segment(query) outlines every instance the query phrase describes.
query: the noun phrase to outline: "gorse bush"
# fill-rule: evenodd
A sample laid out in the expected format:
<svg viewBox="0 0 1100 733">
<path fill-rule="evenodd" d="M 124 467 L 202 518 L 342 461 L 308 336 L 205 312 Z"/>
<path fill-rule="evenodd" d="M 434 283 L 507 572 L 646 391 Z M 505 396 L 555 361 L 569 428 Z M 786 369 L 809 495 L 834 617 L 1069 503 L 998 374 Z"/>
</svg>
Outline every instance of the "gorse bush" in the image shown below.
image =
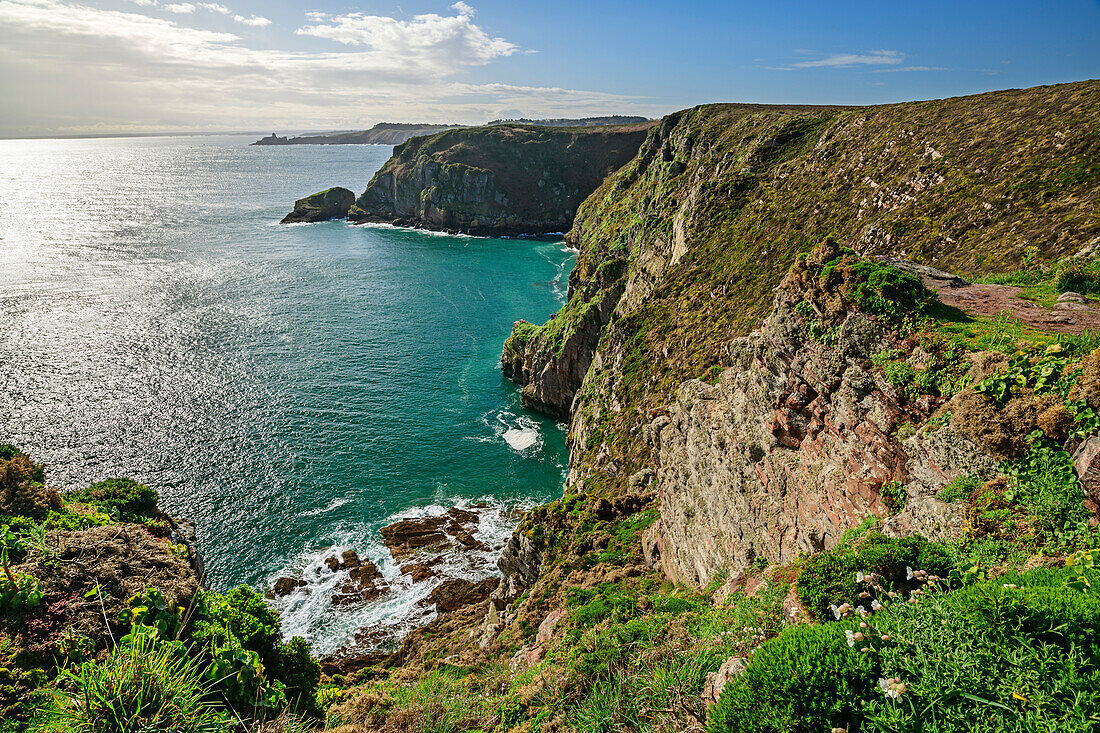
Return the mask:
<svg viewBox="0 0 1100 733">
<path fill-rule="evenodd" d="M 874 574 L 887 592 L 898 592 L 916 586 L 906 568 L 920 569 L 932 574 L 947 576 L 953 566 L 950 555 L 944 547 L 927 541 L 923 537 L 889 538 L 873 530 L 862 538 L 839 544 L 834 548 L 808 558 L 796 582 L 797 595 L 804 607 L 818 620 L 827 620 L 835 618 L 830 606 L 840 606 L 846 603 L 854 607 L 862 605 L 869 609 L 872 601 L 886 602 L 878 593 L 870 591 L 857 581 L 858 573 Z M 870 594 L 862 599 L 859 594 L 866 592 Z"/>
<path fill-rule="evenodd" d="M 801 625 L 788 628 L 783 633 L 760 646 L 751 657 L 745 671 L 728 683 L 710 714 L 708 730 L 712 733 L 800 733 L 804 731 L 827 731 L 833 728 L 847 729 L 858 722 L 861 702 L 871 694 L 874 686 L 874 667 L 872 659 L 849 648 L 839 624 Z"/>
<path fill-rule="evenodd" d="M 227 716 L 215 706 L 199 662 L 185 653 L 182 645 L 161 640 L 153 631 L 133 633 L 126 642 L 117 646 L 102 663 L 86 662 L 75 668 L 62 671 L 52 703 L 30 730 L 53 733 L 229 733 L 232 729 Z"/>
<path fill-rule="evenodd" d="M 154 489 L 131 479 L 123 478 L 115 478 L 99 482 L 87 488 L 68 493 L 64 498 L 69 503 L 83 503 L 100 508 L 115 518 L 127 521 L 140 521 L 157 513 L 158 494 Z"/>
</svg>

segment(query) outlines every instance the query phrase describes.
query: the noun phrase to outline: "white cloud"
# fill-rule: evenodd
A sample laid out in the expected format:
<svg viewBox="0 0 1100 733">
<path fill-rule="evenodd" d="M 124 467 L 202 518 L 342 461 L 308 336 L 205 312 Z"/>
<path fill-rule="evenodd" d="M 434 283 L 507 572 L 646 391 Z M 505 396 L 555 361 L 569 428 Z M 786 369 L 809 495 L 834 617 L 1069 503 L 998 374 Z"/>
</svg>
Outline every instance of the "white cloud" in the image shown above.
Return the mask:
<svg viewBox="0 0 1100 733">
<path fill-rule="evenodd" d="M 230 15 L 233 11 L 224 5 L 214 3 L 200 2 L 198 6 L 210 11 L 224 15 Z"/>
<path fill-rule="evenodd" d="M 516 45 L 502 38 L 492 38 L 472 21 L 473 9 L 461 1 L 451 6 L 458 14 L 454 16 L 443 16 L 436 14 L 422 14 L 406 20 L 355 13 L 335 16 L 325 15 L 311 24 L 297 30 L 297 34 L 329 39 L 346 45 L 367 47 L 376 53 L 414 60 L 418 64 L 443 69 L 452 69 L 460 66 L 485 64 L 496 58 L 512 55 L 520 49 Z"/>
<path fill-rule="evenodd" d="M 844 68 L 859 65 L 892 65 L 901 64 L 904 60 L 905 54 L 892 50 L 880 50 L 861 53 L 848 53 L 834 54 L 825 58 L 794 63 L 790 65 L 795 68 L 806 68 L 835 67 Z"/>
<path fill-rule="evenodd" d="M 0 134 L 40 134 L 116 130 L 139 131 L 199 129 L 344 129 L 368 127 L 373 121 L 480 122 L 502 116 L 500 110 L 522 109 L 527 116 L 575 116 L 616 113 L 656 114 L 637 99 L 580 90 L 487 83 L 474 85 L 461 79 L 462 71 L 513 54 L 517 46 L 486 33 L 460 8 L 454 16 L 426 15 L 404 20 L 380 17 L 368 23 L 363 15 L 312 17 L 310 37 L 334 32 L 353 34 L 344 45 L 331 51 L 252 48 L 240 35 L 191 27 L 176 20 L 93 7 L 74 0 L 0 0 L 0 97 L 10 100 L 0 121 Z"/>
<path fill-rule="evenodd" d="M 233 16 L 234 21 L 250 26 L 263 27 L 270 25 L 272 21 L 264 17 L 253 15 L 251 17 L 247 17 L 237 14 Z"/>
<path fill-rule="evenodd" d="M 916 72 L 939 71 L 949 70 L 945 67 L 931 66 L 906 66 L 904 67 L 881 69 L 874 69 L 873 71 L 877 73 L 888 72 Z"/>
<path fill-rule="evenodd" d="M 175 3 L 165 5 L 164 9 L 170 12 L 178 14 L 187 14 L 194 13 L 196 9 L 195 5 L 187 2 Z"/>
<path fill-rule="evenodd" d="M 158 2 L 155 0 L 128 0 L 137 5 L 145 7 L 156 6 Z"/>
</svg>

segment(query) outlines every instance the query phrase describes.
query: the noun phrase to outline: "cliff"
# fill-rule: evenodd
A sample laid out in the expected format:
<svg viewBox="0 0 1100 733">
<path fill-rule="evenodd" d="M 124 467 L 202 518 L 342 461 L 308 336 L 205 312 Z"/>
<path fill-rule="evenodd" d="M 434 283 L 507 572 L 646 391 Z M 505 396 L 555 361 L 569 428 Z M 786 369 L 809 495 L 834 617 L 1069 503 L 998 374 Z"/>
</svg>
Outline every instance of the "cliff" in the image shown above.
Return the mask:
<svg viewBox="0 0 1100 733">
<path fill-rule="evenodd" d="M 429 137 L 415 138 L 396 148 L 392 158 L 377 172 L 348 214 L 352 221 L 371 221 L 483 235 L 537 234 L 568 230 L 579 204 L 610 174 L 632 158 L 646 135 L 647 124 L 626 126 L 579 128 L 551 128 L 523 125 L 503 125 L 447 131 Z"/>
<path fill-rule="evenodd" d="M 519 376 L 529 405 L 552 404 L 551 414 L 564 415 L 572 401 L 570 485 L 613 494 L 627 490 L 629 476 L 655 465 L 654 449 L 641 436 L 653 410 L 669 403 L 682 382 L 730 365 L 729 341 L 757 327 L 771 308 L 772 294 L 795 256 L 829 232 L 861 254 L 896 254 L 966 275 L 1008 271 L 1026 257 L 1045 259 L 1069 256 L 1100 235 L 1100 226 L 1090 214 L 1098 199 L 1100 83 L 1083 82 L 941 100 L 855 109 L 788 110 L 707 105 L 671 115 L 653 127 L 635 159 L 605 181 L 581 207 L 567 239 L 580 249 L 566 306 L 543 327 L 519 323 L 504 349 L 505 372 Z"/>
<path fill-rule="evenodd" d="M 460 125 L 420 124 L 414 123 L 379 123 L 367 130 L 292 137 L 279 137 L 274 133 L 255 142 L 251 145 L 328 145 L 351 144 L 399 145 L 413 137 L 429 135 L 445 130 L 460 128 Z"/>
</svg>

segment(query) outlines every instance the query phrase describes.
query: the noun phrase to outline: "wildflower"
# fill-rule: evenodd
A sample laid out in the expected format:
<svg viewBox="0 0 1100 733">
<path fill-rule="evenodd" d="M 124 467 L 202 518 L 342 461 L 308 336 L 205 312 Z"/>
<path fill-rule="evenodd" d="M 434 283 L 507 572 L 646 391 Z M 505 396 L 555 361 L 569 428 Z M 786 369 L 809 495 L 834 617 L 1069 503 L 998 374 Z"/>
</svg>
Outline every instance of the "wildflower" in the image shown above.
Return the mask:
<svg viewBox="0 0 1100 733">
<path fill-rule="evenodd" d="M 914 597 L 910 597 L 908 600 L 909 603 L 913 604 L 917 603 L 918 599 Z"/>
<path fill-rule="evenodd" d="M 838 621 L 842 616 L 842 615 L 838 607 L 834 603 L 829 607 L 832 612 Z"/>
<path fill-rule="evenodd" d="M 907 580 L 911 580 L 915 578 L 912 567 L 907 566 L 906 569 L 906 578 Z"/>
<path fill-rule="evenodd" d="M 888 698 L 898 699 L 906 690 L 906 684 L 899 679 L 901 678 L 880 678 L 878 682 L 880 689 Z"/>
<path fill-rule="evenodd" d="M 863 605 L 859 605 L 856 609 L 857 613 L 859 613 L 861 617 L 865 618 L 868 614 L 868 612 Z"/>
<path fill-rule="evenodd" d="M 1003 584 L 1003 587 L 1007 589 L 1016 589 L 1018 586 L 1015 584 Z"/>
<path fill-rule="evenodd" d="M 865 629 L 869 628 L 867 623 L 865 622 L 860 622 L 859 626 L 861 629 Z"/>
<path fill-rule="evenodd" d="M 882 641 L 886 641 L 890 640 L 891 636 L 892 635 L 886 634 L 884 634 L 880 637 Z"/>
<path fill-rule="evenodd" d="M 868 647 L 862 647 L 860 651 L 863 653 L 868 653 L 872 650 Z"/>
<path fill-rule="evenodd" d="M 862 632 L 854 632 L 850 630 L 845 630 L 846 641 L 849 647 L 854 647 L 856 642 L 864 641 L 866 637 Z"/>
<path fill-rule="evenodd" d="M 883 609 L 883 605 L 875 598 L 871 603 L 871 607 L 872 611 L 879 611 Z"/>
<path fill-rule="evenodd" d="M 869 591 L 862 591 L 859 595 L 860 598 L 867 598 L 871 595 Z"/>
</svg>

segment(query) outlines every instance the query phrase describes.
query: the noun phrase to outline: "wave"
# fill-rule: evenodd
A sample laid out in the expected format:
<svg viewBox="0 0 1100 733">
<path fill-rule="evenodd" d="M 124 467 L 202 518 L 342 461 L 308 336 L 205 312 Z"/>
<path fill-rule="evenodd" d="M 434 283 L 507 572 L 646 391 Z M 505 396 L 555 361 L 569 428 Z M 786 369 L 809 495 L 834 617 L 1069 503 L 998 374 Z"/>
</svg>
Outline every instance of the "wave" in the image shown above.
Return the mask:
<svg viewBox="0 0 1100 733">
<path fill-rule="evenodd" d="M 353 641 L 358 630 L 369 630 L 371 638 L 368 646 L 392 650 L 408 632 L 431 621 L 437 614 L 427 598 L 438 585 L 450 577 L 476 581 L 500 574 L 496 562 L 516 527 L 523 512 L 535 505 L 534 499 L 504 500 L 492 497 L 475 498 L 438 499 L 426 505 L 411 507 L 391 514 L 375 525 L 358 527 L 338 526 L 332 534 L 330 543 L 314 546 L 301 553 L 268 581 L 271 586 L 278 577 L 299 576 L 307 583 L 286 596 L 269 601 L 282 615 L 282 629 L 284 637 L 303 636 L 317 655 L 329 654 Z M 452 506 L 475 512 L 479 522 L 470 532 L 486 549 L 447 550 L 434 568 L 438 574 L 419 582 L 404 574 L 381 541 L 378 529 L 398 521 L 445 515 Z M 360 607 L 334 607 L 332 598 L 347 575 L 343 570 L 333 571 L 326 566 L 324 560 L 352 549 L 363 559 L 368 559 L 376 564 L 389 585 L 388 591 L 379 599 Z"/>
</svg>

